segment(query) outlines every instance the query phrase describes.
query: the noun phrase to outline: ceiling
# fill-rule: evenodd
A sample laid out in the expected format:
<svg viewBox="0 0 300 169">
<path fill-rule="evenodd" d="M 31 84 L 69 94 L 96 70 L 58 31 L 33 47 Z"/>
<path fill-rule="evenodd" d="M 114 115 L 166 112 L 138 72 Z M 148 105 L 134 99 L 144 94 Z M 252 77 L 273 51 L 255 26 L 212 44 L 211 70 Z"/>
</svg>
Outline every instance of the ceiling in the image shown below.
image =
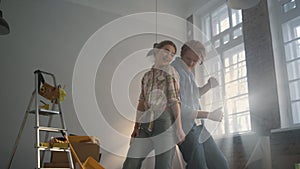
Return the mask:
<svg viewBox="0 0 300 169">
<path fill-rule="evenodd" d="M 178 13 L 183 15 L 195 7 L 200 7 L 204 5 L 206 3 L 210 1 L 221 1 L 219 0 L 87 0 L 83 1 L 79 0 L 65 0 L 67 1 L 90 7 L 99 9 L 107 12 L 121 15 L 125 15 L 134 13 L 143 12 L 154 12 L 157 10 L 159 12 L 163 12 L 170 13 L 167 11 L 163 11 L 169 7 L 167 6 L 173 6 L 177 9 L 176 10 Z M 157 5 L 157 9 L 156 10 L 156 5 Z"/>
</svg>

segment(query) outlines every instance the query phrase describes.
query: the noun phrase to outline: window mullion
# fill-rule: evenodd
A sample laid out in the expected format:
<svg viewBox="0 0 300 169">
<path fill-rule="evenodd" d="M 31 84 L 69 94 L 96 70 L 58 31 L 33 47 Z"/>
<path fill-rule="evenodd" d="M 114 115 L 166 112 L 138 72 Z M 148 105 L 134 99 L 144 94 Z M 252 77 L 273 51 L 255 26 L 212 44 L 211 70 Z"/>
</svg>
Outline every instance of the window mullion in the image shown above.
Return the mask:
<svg viewBox="0 0 300 169">
<path fill-rule="evenodd" d="M 232 17 L 232 10 L 229 9 L 231 8 L 227 8 L 229 17 L 229 24 L 230 26 L 229 31 L 230 29 L 229 36 L 229 40 L 230 42 L 233 38 L 232 31 L 233 33 L 232 28 L 233 28 Z"/>
</svg>

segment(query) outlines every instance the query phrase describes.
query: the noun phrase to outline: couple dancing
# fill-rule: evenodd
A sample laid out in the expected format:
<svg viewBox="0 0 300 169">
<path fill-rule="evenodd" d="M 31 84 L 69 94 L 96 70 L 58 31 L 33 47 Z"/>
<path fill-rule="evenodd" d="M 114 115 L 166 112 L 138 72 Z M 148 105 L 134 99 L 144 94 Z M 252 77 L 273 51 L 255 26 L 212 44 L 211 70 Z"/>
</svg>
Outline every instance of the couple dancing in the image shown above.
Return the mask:
<svg viewBox="0 0 300 169">
<path fill-rule="evenodd" d="M 211 136 L 199 142 L 199 137 L 201 132 L 209 132 L 205 129 L 204 124 L 196 125 L 194 121 L 196 119 L 206 118 L 215 121 L 222 121 L 223 113 L 219 108 L 211 112 L 200 110 L 199 98 L 210 89 L 217 86 L 219 82 L 214 78 L 209 78 L 207 84 L 201 87 L 196 86 L 193 70 L 197 63 L 202 64 L 206 53 L 205 47 L 201 42 L 193 40 L 187 42 L 181 47 L 180 56 L 173 60 L 177 50 L 176 46 L 172 41 L 166 40 L 155 44 L 148 55 L 154 56 L 154 64 L 150 70 L 145 73 L 141 81 L 141 91 L 137 108 L 135 125 L 131 136 L 132 140 L 126 158 L 123 165 L 123 169 L 140 169 L 143 161 L 152 150 L 155 150 L 155 169 L 172 169 L 172 163 L 176 145 L 178 145 L 186 164 L 186 169 L 229 169 L 228 163 L 225 157 L 216 144 Z"/>
</svg>

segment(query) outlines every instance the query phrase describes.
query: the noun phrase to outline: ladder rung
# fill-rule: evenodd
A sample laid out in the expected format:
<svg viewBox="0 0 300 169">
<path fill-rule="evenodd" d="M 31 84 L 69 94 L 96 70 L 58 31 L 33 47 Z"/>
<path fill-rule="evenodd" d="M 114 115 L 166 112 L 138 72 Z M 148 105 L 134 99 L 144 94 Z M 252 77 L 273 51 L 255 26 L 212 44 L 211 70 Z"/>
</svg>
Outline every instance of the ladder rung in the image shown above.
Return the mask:
<svg viewBox="0 0 300 169">
<path fill-rule="evenodd" d="M 66 152 L 70 152 L 70 149 L 68 148 L 56 148 L 58 147 L 52 148 L 39 147 L 37 148 L 41 151 L 55 151 Z"/>
<path fill-rule="evenodd" d="M 69 148 L 69 144 L 65 142 L 63 143 L 53 143 L 52 145 L 48 142 L 41 142 L 40 145 L 40 147 L 47 148 L 61 148 L 65 149 Z"/>
<path fill-rule="evenodd" d="M 55 132 L 66 131 L 66 129 L 59 128 L 49 127 L 40 126 L 36 128 L 39 128 L 37 129 L 44 131 Z"/>
<path fill-rule="evenodd" d="M 41 169 L 71 169 L 69 168 L 58 168 L 54 167 L 56 168 L 38 168 Z"/>
<path fill-rule="evenodd" d="M 47 115 L 45 116 L 50 115 L 57 115 L 61 113 L 58 111 L 53 110 L 41 109 L 37 109 L 39 110 L 39 114 L 42 115 Z M 36 112 L 36 110 L 31 110 L 30 113 L 35 114 Z"/>
</svg>

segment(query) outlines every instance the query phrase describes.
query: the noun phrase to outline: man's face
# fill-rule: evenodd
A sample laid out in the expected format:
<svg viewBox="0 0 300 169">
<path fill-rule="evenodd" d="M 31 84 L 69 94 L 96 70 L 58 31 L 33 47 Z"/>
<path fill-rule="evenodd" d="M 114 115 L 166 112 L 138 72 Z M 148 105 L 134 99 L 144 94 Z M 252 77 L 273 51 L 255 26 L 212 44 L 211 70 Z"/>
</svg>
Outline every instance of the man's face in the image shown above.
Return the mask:
<svg viewBox="0 0 300 169">
<path fill-rule="evenodd" d="M 198 62 L 200 62 L 201 65 L 203 61 L 203 57 L 201 56 L 199 56 L 191 50 L 187 50 L 183 55 L 184 56 L 181 56 L 182 59 L 190 69 L 193 69 Z"/>
</svg>

